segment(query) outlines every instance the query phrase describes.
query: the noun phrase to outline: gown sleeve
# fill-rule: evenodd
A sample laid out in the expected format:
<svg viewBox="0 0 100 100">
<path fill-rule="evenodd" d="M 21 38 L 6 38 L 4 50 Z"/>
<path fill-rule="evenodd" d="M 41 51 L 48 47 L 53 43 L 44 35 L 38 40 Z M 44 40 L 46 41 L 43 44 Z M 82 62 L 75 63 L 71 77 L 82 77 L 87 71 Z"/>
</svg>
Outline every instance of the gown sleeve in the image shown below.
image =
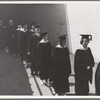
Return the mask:
<svg viewBox="0 0 100 100">
<path fill-rule="evenodd" d="M 94 67 L 94 60 L 90 47 L 89 49 L 90 58 L 89 61 L 90 59 L 89 63 L 90 69 L 88 71 L 88 78 L 90 83 L 92 84 L 92 76 L 93 72 L 92 68 Z"/>
<path fill-rule="evenodd" d="M 71 65 L 70 60 L 69 51 L 68 48 L 66 54 L 67 52 L 67 63 L 68 69 L 67 67 L 68 73 L 68 77 L 71 73 Z"/>
<path fill-rule="evenodd" d="M 91 49 L 89 47 L 90 57 L 90 67 L 93 68 L 94 66 L 94 58 L 92 54 Z"/>
</svg>

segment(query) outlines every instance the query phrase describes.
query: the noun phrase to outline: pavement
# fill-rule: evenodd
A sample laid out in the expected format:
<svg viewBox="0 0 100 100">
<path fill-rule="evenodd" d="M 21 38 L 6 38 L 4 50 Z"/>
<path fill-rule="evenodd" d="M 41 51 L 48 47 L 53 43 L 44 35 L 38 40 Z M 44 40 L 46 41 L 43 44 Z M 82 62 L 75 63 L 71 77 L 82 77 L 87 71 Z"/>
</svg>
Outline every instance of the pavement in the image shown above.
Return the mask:
<svg viewBox="0 0 100 100">
<path fill-rule="evenodd" d="M 20 58 L 18 57 L 13 56 L 15 55 L 10 55 L 4 52 L 0 52 L 0 95 L 17 95 L 24 96 L 22 95 L 31 96 L 58 96 L 51 93 L 53 92 L 53 88 L 52 87 L 48 87 L 44 85 L 41 85 L 40 78 L 36 76 L 31 76 L 31 73 L 30 68 L 25 68 L 28 66 L 22 66 L 20 62 Z M 74 92 L 75 85 L 74 72 L 73 67 L 74 69 L 74 55 L 70 54 L 71 64 L 72 69 L 72 73 L 69 78 L 70 86 L 70 92 L 66 95 L 75 95 L 75 90 Z M 93 69 L 93 82 L 91 86 L 91 84 L 89 85 L 90 89 L 90 95 L 95 95 L 95 83 L 94 81 L 95 73 L 97 65 L 96 63 L 95 66 Z"/>
<path fill-rule="evenodd" d="M 0 52 L 0 95 L 32 95 L 32 92 L 29 81 L 28 82 L 28 77 L 26 73 L 25 69 L 22 65 L 21 67 L 20 59 L 14 56 L 12 56 L 4 52 Z"/>
</svg>

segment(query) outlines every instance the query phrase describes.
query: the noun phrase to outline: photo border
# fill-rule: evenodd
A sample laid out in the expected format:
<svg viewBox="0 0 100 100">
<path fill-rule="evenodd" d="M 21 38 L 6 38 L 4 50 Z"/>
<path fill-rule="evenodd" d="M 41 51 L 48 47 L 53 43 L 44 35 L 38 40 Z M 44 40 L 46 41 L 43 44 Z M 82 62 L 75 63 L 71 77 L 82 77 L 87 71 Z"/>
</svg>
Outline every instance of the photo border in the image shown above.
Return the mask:
<svg viewBox="0 0 100 100">
<path fill-rule="evenodd" d="M 54 100 L 56 99 L 59 100 L 57 99 L 61 100 L 63 99 L 64 100 L 99 100 L 100 98 L 100 96 L 32 96 L 34 95 L 30 96 L 12 96 L 14 95 L 10 96 L 6 95 L 2 96 L 1 94 L 0 99 L 0 100 L 4 100 L 2 99 L 7 100 L 35 100 L 33 99 L 41 100 L 45 100 L 43 99 L 48 100 L 52 100 L 50 99 Z M 63 1 L 59 0 L 43 0 L 45 1 L 39 0 L 36 1 L 32 0 L 29 1 L 25 0 L 16 0 L 18 1 L 9 0 L 11 1 L 7 0 L 3 0 L 5 1 L 0 0 L 0 4 L 63 4 L 69 2 L 100 2 L 99 0 L 93 1 L 95 0 L 88 0 L 90 1 L 84 0 L 79 1 L 81 0 L 61 0 Z"/>
</svg>

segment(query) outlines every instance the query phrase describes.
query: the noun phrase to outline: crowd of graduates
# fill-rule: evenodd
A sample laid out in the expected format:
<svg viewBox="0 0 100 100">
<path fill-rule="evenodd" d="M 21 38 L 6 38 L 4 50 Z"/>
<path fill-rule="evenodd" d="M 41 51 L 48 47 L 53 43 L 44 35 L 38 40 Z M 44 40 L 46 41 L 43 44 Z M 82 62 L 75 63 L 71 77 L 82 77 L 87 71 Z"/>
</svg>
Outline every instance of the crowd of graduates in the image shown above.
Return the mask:
<svg viewBox="0 0 100 100">
<path fill-rule="evenodd" d="M 69 77 L 71 73 L 71 66 L 69 52 L 68 48 L 66 46 L 66 34 L 59 36 L 58 37 L 59 41 L 56 47 L 53 47 L 51 43 L 48 38 L 48 32 L 42 32 L 41 34 L 41 30 L 40 26 L 33 22 L 30 24 L 30 28 L 26 25 L 28 24 L 21 25 L 17 25 L 17 27 L 16 28 L 13 24 L 13 20 L 9 20 L 6 26 L 4 25 L 3 24 L 2 19 L 0 22 L 0 50 L 8 52 L 10 55 L 14 55 L 16 56 L 20 55 L 21 63 L 21 65 L 25 65 L 26 63 L 27 67 L 25 68 L 30 68 L 32 77 L 33 76 L 38 76 L 40 79 L 41 85 L 50 86 L 52 86 L 54 90 L 53 94 L 54 93 L 60 95 L 64 95 L 68 92 L 70 92 L 69 83 Z M 78 95 L 88 95 L 89 93 L 89 82 L 92 83 L 92 69 L 94 66 L 94 59 L 91 50 L 88 46 L 88 43 L 92 40 L 92 36 L 90 35 L 84 35 L 83 33 L 80 43 L 82 47 L 82 48 L 76 50 L 75 55 L 74 63 L 75 79 L 75 94 Z"/>
<path fill-rule="evenodd" d="M 28 28 L 27 24 L 23 25 L 17 25 L 17 27 L 15 27 L 13 23 L 14 23 L 13 20 L 9 20 L 7 26 L 3 26 L 2 21 L 0 23 L 0 39 L 0 49 L 5 51 L 9 53 L 10 55 L 14 55 L 16 56 L 20 55 L 21 63 L 21 65 L 25 65 L 26 63 L 27 67 L 25 68 L 30 68 L 31 70 L 31 75 L 34 76 L 39 76 L 41 84 L 47 86 L 51 86 L 54 88 L 54 92 L 52 93 L 56 93 L 59 95 L 63 95 L 70 91 L 69 88 L 69 83 L 68 78 L 71 72 L 71 67 L 70 63 L 69 52 L 67 47 L 65 47 L 66 43 L 66 35 L 61 36 L 57 37 L 59 38 L 59 42 L 55 49 L 55 47 L 52 46 L 51 42 L 48 39 L 48 32 L 42 32 L 41 34 L 41 30 L 40 26 L 33 22 L 30 24 L 30 28 Z"/>
</svg>

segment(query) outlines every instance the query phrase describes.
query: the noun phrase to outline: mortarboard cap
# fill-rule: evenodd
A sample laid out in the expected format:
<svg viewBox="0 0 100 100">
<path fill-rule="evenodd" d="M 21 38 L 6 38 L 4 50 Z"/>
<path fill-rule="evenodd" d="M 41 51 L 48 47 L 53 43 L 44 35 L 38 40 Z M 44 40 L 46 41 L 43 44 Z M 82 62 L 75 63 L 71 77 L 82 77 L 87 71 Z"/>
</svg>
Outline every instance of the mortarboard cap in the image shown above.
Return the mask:
<svg viewBox="0 0 100 100">
<path fill-rule="evenodd" d="M 62 40 L 66 39 L 66 34 L 58 37 L 61 41 Z"/>
<path fill-rule="evenodd" d="M 92 41 L 92 35 L 88 34 L 80 34 L 81 37 L 82 35 L 82 40 L 84 38 Z"/>
</svg>

